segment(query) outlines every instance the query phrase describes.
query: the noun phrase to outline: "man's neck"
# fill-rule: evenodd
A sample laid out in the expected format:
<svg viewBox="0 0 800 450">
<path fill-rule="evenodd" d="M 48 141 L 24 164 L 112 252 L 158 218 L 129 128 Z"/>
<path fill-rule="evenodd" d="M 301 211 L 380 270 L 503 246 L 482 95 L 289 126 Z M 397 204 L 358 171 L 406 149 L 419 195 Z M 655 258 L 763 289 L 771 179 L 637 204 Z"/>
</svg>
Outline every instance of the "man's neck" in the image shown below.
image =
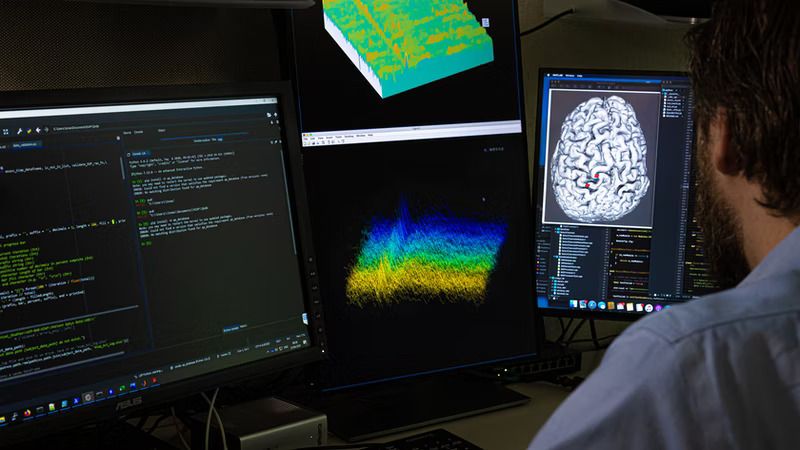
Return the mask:
<svg viewBox="0 0 800 450">
<path fill-rule="evenodd" d="M 742 229 L 745 256 L 751 269 L 755 268 L 776 246 L 797 227 L 789 218 L 775 216 L 772 210 L 767 209 L 760 205 L 755 199 L 760 197 L 760 190 L 753 190 L 747 196 L 749 200 L 738 203 L 743 206 L 737 211 Z"/>
</svg>

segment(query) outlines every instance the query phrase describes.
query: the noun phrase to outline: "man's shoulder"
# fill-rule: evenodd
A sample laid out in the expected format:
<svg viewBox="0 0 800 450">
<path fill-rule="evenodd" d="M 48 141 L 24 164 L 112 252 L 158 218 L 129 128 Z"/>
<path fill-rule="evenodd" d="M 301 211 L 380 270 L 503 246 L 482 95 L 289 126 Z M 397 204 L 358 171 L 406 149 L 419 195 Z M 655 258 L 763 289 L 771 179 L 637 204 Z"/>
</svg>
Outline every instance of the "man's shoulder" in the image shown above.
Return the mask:
<svg viewBox="0 0 800 450">
<path fill-rule="evenodd" d="M 775 322 L 797 322 L 800 311 L 800 272 L 789 273 L 765 278 L 697 299 L 644 318 L 630 327 L 630 331 L 651 333 L 670 344 L 676 344 L 686 340 L 710 334 L 719 335 L 737 329 L 736 335 L 746 335 L 748 330 L 770 332 Z"/>
<path fill-rule="evenodd" d="M 800 382 L 800 339 L 800 272 L 748 281 L 735 289 L 718 293 L 646 317 L 634 324 L 612 343 L 601 364 L 558 409 L 538 435 L 531 448 L 734 448 L 792 448 L 799 438 L 800 429 L 793 427 L 800 416 L 800 400 L 795 391 Z"/>
</svg>

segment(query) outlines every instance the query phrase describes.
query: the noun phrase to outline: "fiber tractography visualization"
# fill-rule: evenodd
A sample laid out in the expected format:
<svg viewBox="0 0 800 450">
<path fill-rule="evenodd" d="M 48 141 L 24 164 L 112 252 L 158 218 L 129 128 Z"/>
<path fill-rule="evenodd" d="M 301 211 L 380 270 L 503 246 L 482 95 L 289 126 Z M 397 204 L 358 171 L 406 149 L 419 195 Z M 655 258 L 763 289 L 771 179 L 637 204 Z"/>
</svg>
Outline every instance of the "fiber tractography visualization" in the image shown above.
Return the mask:
<svg viewBox="0 0 800 450">
<path fill-rule="evenodd" d="M 480 305 L 485 300 L 489 278 L 497 263 L 497 255 L 506 237 L 506 224 L 499 222 L 479 221 L 449 216 L 437 213 L 422 216 L 415 220 L 411 216 L 406 205 L 402 203 L 396 218 L 375 218 L 365 231 L 358 257 L 347 278 L 346 293 L 349 303 L 361 307 L 371 304 L 387 304 L 415 301 L 467 302 Z"/>
<path fill-rule="evenodd" d="M 325 29 L 381 97 L 385 98 L 470 69 L 494 60 L 493 43 L 491 38 L 462 0 L 323 0 Z"/>
</svg>

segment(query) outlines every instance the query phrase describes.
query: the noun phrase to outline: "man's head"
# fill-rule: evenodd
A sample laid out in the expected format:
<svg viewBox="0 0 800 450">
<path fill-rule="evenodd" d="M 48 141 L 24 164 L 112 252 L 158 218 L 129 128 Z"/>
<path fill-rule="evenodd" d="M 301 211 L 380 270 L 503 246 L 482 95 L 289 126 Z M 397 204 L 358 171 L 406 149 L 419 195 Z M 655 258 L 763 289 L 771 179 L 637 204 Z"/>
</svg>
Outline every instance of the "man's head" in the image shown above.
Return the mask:
<svg viewBox="0 0 800 450">
<path fill-rule="evenodd" d="M 706 239 L 706 250 L 717 275 L 726 288 L 737 283 L 800 221 L 800 3 L 795 0 L 720 0 L 715 3 L 711 20 L 693 29 L 687 37 L 691 52 L 690 70 L 696 98 L 695 117 L 697 128 L 698 205 L 697 217 Z"/>
</svg>

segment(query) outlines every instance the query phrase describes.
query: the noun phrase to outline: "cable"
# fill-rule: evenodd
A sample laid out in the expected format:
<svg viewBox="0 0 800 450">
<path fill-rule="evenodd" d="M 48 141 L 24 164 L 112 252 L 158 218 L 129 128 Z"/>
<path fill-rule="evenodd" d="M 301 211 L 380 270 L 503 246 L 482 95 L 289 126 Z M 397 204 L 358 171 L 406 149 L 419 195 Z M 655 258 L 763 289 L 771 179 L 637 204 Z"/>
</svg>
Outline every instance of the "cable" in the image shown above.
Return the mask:
<svg viewBox="0 0 800 450">
<path fill-rule="evenodd" d="M 594 343 L 596 341 L 593 339 L 578 339 L 570 342 L 570 344 L 585 343 L 590 342 Z M 598 338 L 597 341 L 598 343 L 605 340 L 612 339 L 613 339 L 619 336 L 619 334 L 612 334 L 614 335 L 609 335 Z"/>
<path fill-rule="evenodd" d="M 560 375 L 543 381 L 558 385 L 568 389 L 569 390 L 573 390 L 584 381 L 583 377 L 576 376 L 572 377 L 564 375 Z"/>
<path fill-rule="evenodd" d="M 533 33 L 547 26 L 565 16 L 571 14 L 575 13 L 575 8 L 569 8 L 544 21 L 537 25 L 521 33 L 520 34 L 520 38 Z"/>
<path fill-rule="evenodd" d="M 135 425 L 137 429 L 142 430 L 144 426 L 149 418 L 149 416 L 145 415 L 141 417 L 140 418 L 136 425 Z"/>
<path fill-rule="evenodd" d="M 149 429 L 144 432 L 147 434 L 152 434 L 165 419 L 169 418 L 169 416 L 167 415 L 161 415 L 163 416 L 158 417 L 153 424 Z"/>
<path fill-rule="evenodd" d="M 170 409 L 173 420 L 173 424 L 176 432 L 182 444 L 186 450 L 191 450 L 191 447 L 185 439 L 182 434 L 178 425 L 179 421 L 176 415 L 175 408 L 171 407 Z"/>
<path fill-rule="evenodd" d="M 564 338 L 572 325 L 574 320 L 574 318 L 570 318 L 565 327 L 562 322 L 562 331 L 561 333 L 555 342 L 560 344 L 561 343 L 562 343 Z M 562 320 L 559 316 L 559 320 L 561 324 Z"/>
<path fill-rule="evenodd" d="M 209 409 L 206 422 L 205 439 L 205 450 L 209 450 L 210 429 L 211 425 L 211 419 L 213 414 L 215 410 L 214 407 L 217 397 L 219 393 L 219 388 L 216 388 L 210 401 L 208 401 L 209 405 Z"/>
<path fill-rule="evenodd" d="M 580 329 L 582 328 L 586 321 L 586 319 L 581 319 L 581 320 L 575 328 L 565 343 L 565 345 L 570 345 Z"/>
<path fill-rule="evenodd" d="M 362 444 L 357 444 L 335 445 L 328 446 L 310 447 L 297 448 L 293 450 L 319 450 L 360 449 L 365 449 L 374 448 L 378 449 L 386 447 L 385 444 L 371 443 L 364 443 Z"/>
<path fill-rule="evenodd" d="M 219 426 L 221 434 L 223 446 L 223 450 L 228 450 L 226 438 L 226 434 L 223 423 L 219 414 L 217 410 L 214 406 L 212 402 L 205 393 L 201 393 L 201 395 L 208 404 L 210 409 L 209 413 L 213 412 Z"/>
</svg>

